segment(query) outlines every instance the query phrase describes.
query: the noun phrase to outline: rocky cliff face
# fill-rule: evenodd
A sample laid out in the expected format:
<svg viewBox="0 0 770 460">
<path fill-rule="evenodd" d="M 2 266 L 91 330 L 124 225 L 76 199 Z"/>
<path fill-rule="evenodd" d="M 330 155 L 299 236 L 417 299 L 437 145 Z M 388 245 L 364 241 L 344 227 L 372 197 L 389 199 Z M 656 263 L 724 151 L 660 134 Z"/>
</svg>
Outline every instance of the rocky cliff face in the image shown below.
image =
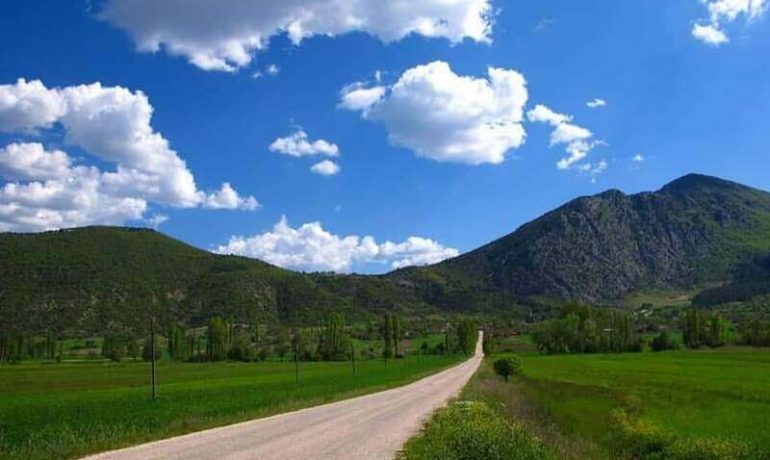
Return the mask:
<svg viewBox="0 0 770 460">
<path fill-rule="evenodd" d="M 467 254 L 435 266 L 434 270 L 445 275 L 477 280 L 488 289 L 498 289 L 517 295 L 548 295 L 589 301 L 616 300 L 633 289 L 688 287 L 711 281 L 727 279 L 737 263 L 759 250 L 770 248 L 770 194 L 738 184 L 707 176 L 687 175 L 673 182 L 656 192 L 628 195 L 612 190 L 593 196 L 579 198 L 523 226 L 513 233 Z"/>
</svg>

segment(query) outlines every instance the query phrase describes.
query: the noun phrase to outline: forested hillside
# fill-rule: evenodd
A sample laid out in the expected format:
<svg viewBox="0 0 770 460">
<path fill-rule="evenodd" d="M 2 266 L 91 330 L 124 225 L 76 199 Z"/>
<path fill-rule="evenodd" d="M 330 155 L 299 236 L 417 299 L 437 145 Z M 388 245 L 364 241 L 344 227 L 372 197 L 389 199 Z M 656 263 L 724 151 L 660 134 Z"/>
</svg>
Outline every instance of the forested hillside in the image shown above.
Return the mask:
<svg viewBox="0 0 770 460">
<path fill-rule="evenodd" d="M 419 317 L 440 311 L 456 313 L 481 312 L 546 316 L 559 301 L 570 299 L 595 304 L 611 304 L 633 291 L 679 289 L 727 283 L 696 296 L 696 304 L 723 303 L 769 292 L 770 193 L 708 176 L 687 175 L 654 192 L 627 195 L 615 190 L 577 199 L 525 225 L 513 233 L 473 251 L 433 266 L 409 268 L 378 276 L 294 273 L 253 259 L 213 254 L 190 246 L 151 230 L 103 227 L 93 227 L 35 234 L 0 234 L 0 332 L 28 331 L 36 333 L 98 332 L 114 321 L 127 326 L 146 323 L 151 316 L 195 325 L 217 314 L 236 322 L 271 321 L 312 324 L 329 311 L 343 312 L 350 320 L 373 318 L 388 309 Z"/>
</svg>

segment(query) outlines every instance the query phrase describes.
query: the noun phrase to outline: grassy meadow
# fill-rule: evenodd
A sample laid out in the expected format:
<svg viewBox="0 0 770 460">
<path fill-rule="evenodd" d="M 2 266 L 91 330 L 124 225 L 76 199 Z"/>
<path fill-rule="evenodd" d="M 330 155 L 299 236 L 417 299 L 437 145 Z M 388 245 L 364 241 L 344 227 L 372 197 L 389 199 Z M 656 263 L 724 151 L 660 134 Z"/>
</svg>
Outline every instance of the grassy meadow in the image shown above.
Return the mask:
<svg viewBox="0 0 770 460">
<path fill-rule="evenodd" d="M 770 431 L 767 427 L 770 411 L 770 349 L 726 348 L 706 351 L 548 356 L 531 353 L 523 353 L 523 375 L 514 378 L 508 384 L 494 374 L 491 363 L 503 354 L 485 360 L 485 364 L 466 389 L 462 398 L 486 403 L 511 419 L 524 423 L 537 435 L 566 458 L 648 458 L 639 445 L 656 436 L 655 442 L 681 445 L 693 443 L 699 446 L 695 457 L 670 453 L 658 458 L 708 458 L 704 452 L 739 446 L 747 456 L 724 457 L 720 453 L 716 458 L 770 458 Z M 619 437 L 618 431 L 624 420 L 632 420 L 632 436 Z M 635 442 L 631 456 L 620 443 Z"/>
<path fill-rule="evenodd" d="M 27 364 L 0 366 L 0 459 L 32 459 L 73 458 L 86 454 L 125 446 L 337 400 L 404 384 L 461 361 L 460 356 L 410 355 L 398 360 L 365 360 L 356 362 L 357 372 L 354 376 L 350 362 L 301 362 L 301 383 L 296 385 L 294 362 L 231 363 L 184 363 L 162 362 L 158 366 L 159 397 L 157 401 L 150 400 L 148 363 L 113 363 L 97 362 L 50 364 Z"/>
</svg>

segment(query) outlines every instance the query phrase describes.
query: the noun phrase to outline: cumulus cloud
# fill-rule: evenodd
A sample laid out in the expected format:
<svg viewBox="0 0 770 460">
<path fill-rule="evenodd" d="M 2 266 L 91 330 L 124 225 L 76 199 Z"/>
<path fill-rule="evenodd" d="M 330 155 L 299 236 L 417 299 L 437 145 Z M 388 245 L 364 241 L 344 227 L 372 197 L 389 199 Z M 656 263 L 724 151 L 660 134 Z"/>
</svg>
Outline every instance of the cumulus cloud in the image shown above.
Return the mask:
<svg viewBox="0 0 770 460">
<path fill-rule="evenodd" d="M 261 259 L 282 267 L 310 271 L 326 271 L 349 272 L 356 263 L 376 263 L 389 264 L 393 269 L 413 265 L 422 265 L 436 263 L 459 254 L 456 249 L 445 247 L 431 239 L 412 237 L 401 243 L 386 242 L 378 244 L 372 236 L 339 236 L 325 230 L 319 222 L 307 223 L 292 229 L 285 216 L 270 231 L 252 236 L 233 236 L 226 245 L 219 246 L 214 252 L 225 254 L 234 254 Z"/>
<path fill-rule="evenodd" d="M 586 106 L 590 108 L 597 108 L 604 107 L 608 104 L 607 103 L 604 99 L 598 98 L 594 98 L 593 100 L 586 102 Z"/>
<path fill-rule="evenodd" d="M 0 85 L 0 130 L 7 132 L 33 132 L 37 128 L 49 128 L 65 114 L 67 110 L 65 100 L 56 92 L 49 91 L 40 80 L 27 81 L 23 79 L 18 79 L 15 85 Z"/>
<path fill-rule="evenodd" d="M 233 189 L 229 183 L 224 183 L 219 191 L 214 192 L 208 195 L 204 203 L 202 203 L 203 207 L 213 209 L 232 209 L 255 210 L 260 206 L 255 197 L 242 197 Z"/>
<path fill-rule="evenodd" d="M 175 207 L 186 208 L 199 206 L 248 210 L 257 208 L 253 197 L 240 197 L 227 183 L 220 191 L 209 194 L 197 188 L 193 175 L 179 156 L 160 133 L 155 132 L 150 123 L 153 109 L 145 95 L 139 91 L 133 92 L 121 87 L 104 87 L 98 83 L 61 88 L 48 89 L 39 81 L 27 82 L 21 78 L 15 85 L 0 85 L 3 102 L 0 106 L 0 132 L 35 132 L 58 125 L 62 127 L 64 144 L 77 147 L 106 164 L 114 165 L 114 170 L 102 171 L 95 167 L 74 166 L 71 158 L 62 150 L 46 151 L 42 143 L 13 143 L 0 150 L 0 173 L 4 179 L 18 182 L 5 185 L 0 196 L 0 220 L 5 219 L 4 229 L 25 230 L 43 230 L 95 223 L 116 224 L 141 218 L 149 202 Z M 90 207 L 99 206 L 122 206 L 128 202 L 124 213 L 117 209 L 100 211 Z M 49 200 L 25 200 L 19 197 L 22 192 L 39 197 L 45 196 Z M 31 115 L 27 107 L 35 107 L 47 113 Z M 21 216 L 32 215 L 36 218 L 12 219 L 13 212 Z"/>
<path fill-rule="evenodd" d="M 479 42 L 490 42 L 492 12 L 490 0 L 390 0 L 385 2 L 378 0 L 287 0 L 275 1 L 253 0 L 107 0 L 100 13 L 100 17 L 129 33 L 140 51 L 155 52 L 162 50 L 172 55 L 184 56 L 191 63 L 204 70 L 234 71 L 249 64 L 256 52 L 267 48 L 272 38 L 285 33 L 296 46 L 303 40 L 315 36 L 335 36 L 357 31 L 369 34 L 385 42 L 396 41 L 413 34 L 446 39 L 455 44 L 467 38 Z"/>
<path fill-rule="evenodd" d="M 339 105 L 342 108 L 354 111 L 366 111 L 375 104 L 381 100 L 385 93 L 385 88 L 381 86 L 366 87 L 364 83 L 360 82 L 356 82 L 343 88 L 341 92 L 341 99 Z"/>
<path fill-rule="evenodd" d="M 513 70 L 489 67 L 486 78 L 456 75 L 446 62 L 436 61 L 431 63 L 414 67 L 404 72 L 394 84 L 387 86 L 376 85 L 369 87 L 359 82 L 342 90 L 340 107 L 361 112 L 364 119 L 381 122 L 385 126 L 392 144 L 410 149 L 420 156 L 438 161 L 477 165 L 486 163 L 497 164 L 504 162 L 506 153 L 521 146 L 526 138 L 522 124 L 524 107 L 528 98 L 526 81 L 521 74 Z"/>
<path fill-rule="evenodd" d="M 332 161 L 328 160 L 324 160 L 315 164 L 310 168 L 311 172 L 321 175 L 326 176 L 331 176 L 335 175 L 339 173 L 341 169 L 339 165 Z"/>
<path fill-rule="evenodd" d="M 305 131 L 300 129 L 288 136 L 275 139 L 269 146 L 269 150 L 275 152 L 296 157 L 316 155 L 325 155 L 335 157 L 339 155 L 340 151 L 339 147 L 335 144 L 322 139 L 311 141 Z"/>
<path fill-rule="evenodd" d="M 591 150 L 600 145 L 604 145 L 604 141 L 592 141 L 593 133 L 589 130 L 572 123 L 573 116 L 559 113 L 539 103 L 534 108 L 527 112 L 527 117 L 530 122 L 547 124 L 553 127 L 550 137 L 550 146 L 564 145 L 567 156 L 560 159 L 557 163 L 557 168 L 563 170 L 569 169 L 587 157 Z M 583 170 L 586 165 L 578 165 L 578 169 Z"/>
<path fill-rule="evenodd" d="M 643 163 L 646 159 L 644 155 L 640 154 L 636 154 L 632 159 L 633 162 L 638 163 Z"/>
<path fill-rule="evenodd" d="M 717 46 L 725 43 L 730 40 L 724 31 L 720 30 L 718 25 L 710 24 L 705 25 L 699 24 L 695 24 L 691 32 L 693 37 L 702 42 L 713 46 Z"/>
<path fill-rule="evenodd" d="M 0 177 L 10 180 L 29 180 L 40 179 L 44 180 L 65 177 L 70 170 L 71 160 L 65 152 L 58 150 L 46 151 L 41 143 L 14 143 L 0 149 Z"/>
<path fill-rule="evenodd" d="M 725 31 L 724 26 L 735 21 L 740 17 L 744 17 L 747 21 L 751 22 L 763 16 L 767 8 L 768 0 L 700 0 L 708 9 L 709 16 L 708 21 L 700 21 L 694 24 L 691 33 L 694 38 L 702 42 L 713 46 L 717 46 L 729 42 L 729 37 Z"/>
</svg>

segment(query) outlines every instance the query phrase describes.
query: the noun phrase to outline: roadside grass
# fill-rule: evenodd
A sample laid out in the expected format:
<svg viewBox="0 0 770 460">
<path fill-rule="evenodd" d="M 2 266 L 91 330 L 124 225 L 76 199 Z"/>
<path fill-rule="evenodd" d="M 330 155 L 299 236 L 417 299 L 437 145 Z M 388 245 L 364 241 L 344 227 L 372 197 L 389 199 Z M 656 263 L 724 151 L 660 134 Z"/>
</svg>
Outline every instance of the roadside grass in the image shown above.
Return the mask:
<svg viewBox="0 0 770 460">
<path fill-rule="evenodd" d="M 387 365 L 381 360 L 356 361 L 357 374 L 353 375 L 350 362 L 323 362 L 301 363 L 301 384 L 295 384 L 295 370 L 293 362 L 233 363 L 181 363 L 161 362 L 158 367 L 159 397 L 157 401 L 150 400 L 148 384 L 149 366 L 145 363 L 26 364 L 0 367 L 0 459 L 33 459 L 72 458 L 91 453 L 122 447 L 334 401 L 402 385 L 458 363 L 464 357 L 429 355 L 388 361 Z"/>
<path fill-rule="evenodd" d="M 483 402 L 508 418 L 520 422 L 560 453 L 561 458 L 770 458 L 770 431 L 766 428 L 770 409 L 770 350 L 728 348 L 708 351 L 680 351 L 659 353 L 545 356 L 536 354 L 524 354 L 523 374 L 508 384 L 493 374 L 490 362 L 505 355 L 494 355 L 486 360 L 484 365 L 464 391 L 463 399 Z"/>
<path fill-rule="evenodd" d="M 399 455 L 399 460 L 468 460 L 473 459 L 496 460 L 544 460 L 555 458 L 549 449 L 522 425 L 508 420 L 482 402 L 459 401 L 437 411 L 427 424 L 422 433 L 409 441 Z"/>
</svg>

